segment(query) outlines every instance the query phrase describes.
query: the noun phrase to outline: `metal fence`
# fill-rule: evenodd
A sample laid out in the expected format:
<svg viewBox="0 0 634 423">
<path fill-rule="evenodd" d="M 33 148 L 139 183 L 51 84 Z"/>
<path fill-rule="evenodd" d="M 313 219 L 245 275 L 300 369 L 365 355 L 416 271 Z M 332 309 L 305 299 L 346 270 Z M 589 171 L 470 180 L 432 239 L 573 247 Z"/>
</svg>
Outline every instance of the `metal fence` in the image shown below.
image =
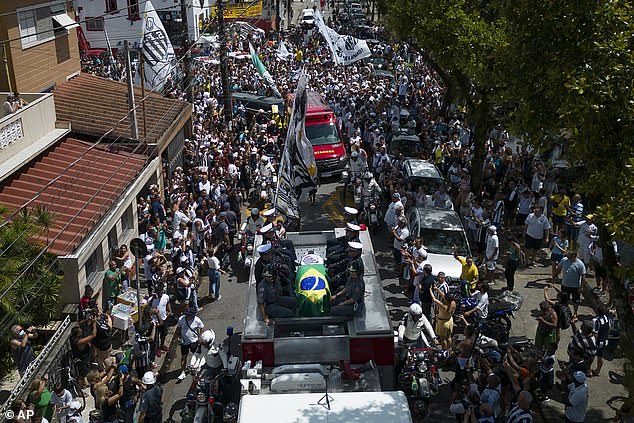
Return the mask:
<svg viewBox="0 0 634 423">
<path fill-rule="evenodd" d="M 12 391 L 6 402 L 0 407 L 0 421 L 6 421 L 6 412 L 10 407 L 13 401 L 18 398 L 26 398 L 31 382 L 38 376 L 48 374 L 49 378 L 47 385 L 51 388 L 61 381 L 62 373 L 60 369 L 70 365 L 71 358 L 70 347 L 70 332 L 72 328 L 70 315 L 65 317 L 60 326 L 35 359 L 29 366 Z"/>
</svg>

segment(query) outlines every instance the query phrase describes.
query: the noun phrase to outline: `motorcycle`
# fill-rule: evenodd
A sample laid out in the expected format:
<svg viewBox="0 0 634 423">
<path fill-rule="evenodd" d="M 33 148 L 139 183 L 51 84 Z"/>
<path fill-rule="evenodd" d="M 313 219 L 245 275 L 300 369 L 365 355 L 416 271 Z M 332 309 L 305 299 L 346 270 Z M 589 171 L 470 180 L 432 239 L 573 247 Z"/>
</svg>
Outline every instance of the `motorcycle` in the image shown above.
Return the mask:
<svg viewBox="0 0 634 423">
<path fill-rule="evenodd" d="M 442 359 L 446 353 L 432 348 L 421 348 L 409 347 L 406 353 L 405 362 L 398 379 L 399 389 L 403 391 L 407 398 L 413 422 L 416 423 L 422 422 L 427 415 L 430 401 L 432 396 L 438 392 L 440 381 L 439 370 L 437 364 L 439 359 Z"/>
<path fill-rule="evenodd" d="M 232 421 L 224 419 L 226 408 L 219 400 L 221 395 L 220 378 L 226 377 L 226 370 L 214 377 L 202 376 L 192 376 L 192 386 L 189 393 L 184 407 L 180 414 L 183 423 L 214 423 L 222 421 Z"/>
<path fill-rule="evenodd" d="M 246 227 L 247 223 L 245 221 L 241 226 L 240 231 L 238 235 L 238 240 L 240 243 L 240 247 L 238 255 L 238 262 L 242 263 L 245 269 L 250 269 L 253 259 L 253 249 L 255 237 L 255 234 L 246 231 Z"/>
<path fill-rule="evenodd" d="M 364 204 L 363 219 L 367 224 L 370 228 L 371 233 L 374 235 L 378 232 L 379 226 L 379 216 L 381 212 L 379 208 L 380 200 L 376 194 L 372 196 L 366 196 L 364 200 Z"/>
</svg>

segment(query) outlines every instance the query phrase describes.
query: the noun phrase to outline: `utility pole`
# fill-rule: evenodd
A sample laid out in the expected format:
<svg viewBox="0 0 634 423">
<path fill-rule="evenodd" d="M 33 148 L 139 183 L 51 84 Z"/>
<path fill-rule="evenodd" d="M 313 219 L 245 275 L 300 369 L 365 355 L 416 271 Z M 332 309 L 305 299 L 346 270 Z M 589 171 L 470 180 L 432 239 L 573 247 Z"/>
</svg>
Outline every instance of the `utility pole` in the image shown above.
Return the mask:
<svg viewBox="0 0 634 423">
<path fill-rule="evenodd" d="M 14 92 L 9 71 L 8 61 L 6 51 L 6 45 L 3 41 L 2 46 L 3 60 L 7 77 L 8 85 L 9 92 L 13 93 Z"/>
<path fill-rule="evenodd" d="M 129 109 L 131 113 L 130 115 L 132 136 L 133 139 L 137 140 L 139 136 L 138 131 L 137 117 L 135 103 L 132 75 L 131 64 L 129 52 L 129 45 L 128 40 L 124 40 L 124 49 L 126 68 L 126 78 L 128 93 L 128 103 Z"/>
<path fill-rule="evenodd" d="M 191 81 L 191 52 L 189 51 L 188 38 L 188 28 L 187 5 L 187 0 L 181 0 L 181 23 L 182 27 L 181 44 L 182 50 L 184 54 L 184 61 L 183 61 L 185 69 L 183 81 L 183 89 L 186 95 L 186 99 L 189 103 L 193 103 L 193 99 Z"/>
<path fill-rule="evenodd" d="M 217 9 L 220 35 L 220 61 L 221 79 L 223 92 L 224 108 L 224 120 L 227 125 L 231 125 L 232 115 L 232 106 L 231 93 L 229 87 L 229 74 L 228 67 L 226 31 L 224 17 L 224 0 L 218 0 L 218 5 Z"/>
<path fill-rule="evenodd" d="M 144 51 L 143 44 L 141 44 L 141 48 L 139 50 L 140 74 L 141 83 L 142 103 L 143 130 L 143 134 L 146 144 L 148 143 L 147 134 L 146 106 L 145 89 L 144 58 Z"/>
<path fill-rule="evenodd" d="M 280 40 L 281 38 L 281 31 L 280 24 L 281 20 L 280 13 L 280 0 L 276 0 L 276 13 L 275 24 L 275 28 L 277 32 L 277 39 Z"/>
</svg>

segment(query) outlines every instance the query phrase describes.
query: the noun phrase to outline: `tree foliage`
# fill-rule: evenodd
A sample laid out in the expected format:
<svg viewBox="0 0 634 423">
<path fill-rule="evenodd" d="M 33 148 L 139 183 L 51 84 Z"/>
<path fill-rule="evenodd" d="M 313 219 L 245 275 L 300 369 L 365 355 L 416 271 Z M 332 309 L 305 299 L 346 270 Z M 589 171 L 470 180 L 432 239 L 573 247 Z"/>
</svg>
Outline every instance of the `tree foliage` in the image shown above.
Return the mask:
<svg viewBox="0 0 634 423">
<path fill-rule="evenodd" d="M 37 258 L 44 246 L 38 237 L 48 237 L 48 230 L 54 224 L 55 216 L 43 207 L 36 207 L 31 210 L 24 208 L 9 222 L 0 228 L 0 294 L 7 293 L 0 297 L 0 328 L 3 338 L 0 342 L 0 376 L 7 370 L 6 365 L 10 364 L 8 344 L 8 328 L 15 323 L 27 325 L 42 325 L 59 316 L 60 289 L 63 277 L 55 264 L 55 256 L 46 253 Z M 6 209 L 1 209 L 0 215 L 6 215 Z M 33 260 L 35 265 L 26 270 Z M 18 278 L 23 272 L 23 276 Z"/>
<path fill-rule="evenodd" d="M 524 137 L 533 146 L 540 147 L 554 137 L 565 136 L 568 140 L 568 161 L 581 164 L 582 176 L 577 179 L 575 188 L 596 200 L 599 215 L 613 235 L 634 243 L 634 130 L 634 25 L 631 0 L 550 0 L 545 2 L 493 0 L 386 0 L 389 6 L 388 22 L 397 35 L 404 39 L 413 40 L 422 48 L 448 87 L 449 96 L 454 100 L 464 100 L 475 128 L 476 156 L 473 163 L 474 180 L 481 164 L 478 154 L 493 119 L 493 110 L 506 110 L 505 121 L 513 132 Z"/>
</svg>

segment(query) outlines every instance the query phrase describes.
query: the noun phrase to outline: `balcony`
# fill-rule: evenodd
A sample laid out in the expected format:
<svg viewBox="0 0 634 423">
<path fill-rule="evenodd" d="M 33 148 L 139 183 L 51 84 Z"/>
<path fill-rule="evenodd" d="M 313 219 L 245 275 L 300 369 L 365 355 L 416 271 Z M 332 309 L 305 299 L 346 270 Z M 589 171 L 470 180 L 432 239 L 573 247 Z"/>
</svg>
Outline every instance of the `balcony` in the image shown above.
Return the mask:
<svg viewBox="0 0 634 423">
<path fill-rule="evenodd" d="M 61 138 L 70 132 L 70 123 L 58 124 L 57 120 L 53 95 L 49 93 L 26 93 L 19 96 L 29 103 L 14 113 L 0 118 L 0 181 L 4 180 L 14 172 L 37 156 Z M 9 92 L 0 92 L 0 102 L 4 103 Z"/>
</svg>

